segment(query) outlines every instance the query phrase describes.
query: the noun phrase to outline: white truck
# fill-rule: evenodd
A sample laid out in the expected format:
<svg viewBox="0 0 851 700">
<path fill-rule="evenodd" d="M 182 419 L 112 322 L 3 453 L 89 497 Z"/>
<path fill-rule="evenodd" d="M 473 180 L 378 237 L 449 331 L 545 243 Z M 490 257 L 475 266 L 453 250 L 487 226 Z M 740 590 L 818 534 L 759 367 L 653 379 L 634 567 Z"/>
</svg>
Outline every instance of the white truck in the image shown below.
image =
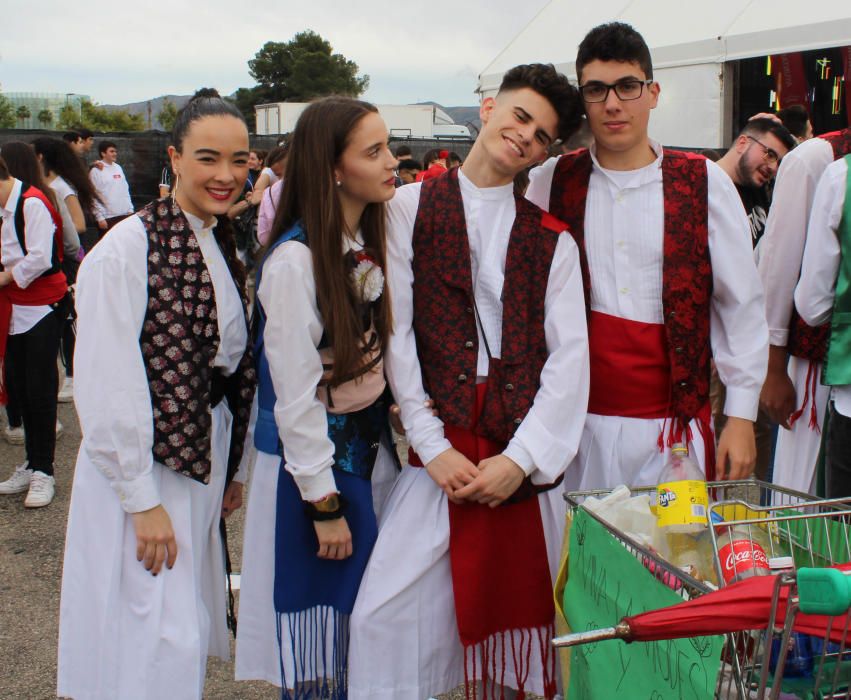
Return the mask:
<svg viewBox="0 0 851 700">
<path fill-rule="evenodd" d="M 455 124 L 449 115 L 438 107 L 424 103 L 423 105 L 376 105 L 387 126 L 390 136 L 408 138 L 470 138 L 470 132 L 466 126 Z M 292 132 L 299 117 L 309 103 L 280 102 L 259 105 L 255 106 L 256 130 L 257 135 L 274 135 Z"/>
</svg>

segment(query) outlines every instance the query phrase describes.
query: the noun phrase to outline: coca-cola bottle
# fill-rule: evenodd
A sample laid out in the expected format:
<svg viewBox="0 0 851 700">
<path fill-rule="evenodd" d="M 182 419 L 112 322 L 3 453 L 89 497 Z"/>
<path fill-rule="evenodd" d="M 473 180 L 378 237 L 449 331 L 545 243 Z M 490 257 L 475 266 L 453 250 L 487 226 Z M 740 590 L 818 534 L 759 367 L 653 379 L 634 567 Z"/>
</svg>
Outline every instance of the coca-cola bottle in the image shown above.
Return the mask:
<svg viewBox="0 0 851 700">
<path fill-rule="evenodd" d="M 716 526 L 718 554 L 722 577 L 726 585 L 754 576 L 769 574 L 769 555 L 771 551 L 771 546 L 769 536 L 758 524 L 749 525 L 734 525 L 723 527 Z"/>
</svg>

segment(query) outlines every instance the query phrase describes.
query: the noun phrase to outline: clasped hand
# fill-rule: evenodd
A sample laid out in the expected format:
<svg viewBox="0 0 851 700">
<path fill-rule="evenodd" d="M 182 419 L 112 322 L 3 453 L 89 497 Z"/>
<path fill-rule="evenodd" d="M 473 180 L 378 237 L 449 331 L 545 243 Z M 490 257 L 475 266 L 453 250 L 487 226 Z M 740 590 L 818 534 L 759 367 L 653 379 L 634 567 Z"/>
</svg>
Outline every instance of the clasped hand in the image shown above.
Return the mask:
<svg viewBox="0 0 851 700">
<path fill-rule="evenodd" d="M 525 473 L 514 461 L 502 454 L 491 457 L 474 464 L 454 448 L 450 448 L 439 455 L 425 466 L 429 475 L 453 503 L 473 502 L 495 507 L 499 505 L 514 493 L 525 477 Z"/>
</svg>

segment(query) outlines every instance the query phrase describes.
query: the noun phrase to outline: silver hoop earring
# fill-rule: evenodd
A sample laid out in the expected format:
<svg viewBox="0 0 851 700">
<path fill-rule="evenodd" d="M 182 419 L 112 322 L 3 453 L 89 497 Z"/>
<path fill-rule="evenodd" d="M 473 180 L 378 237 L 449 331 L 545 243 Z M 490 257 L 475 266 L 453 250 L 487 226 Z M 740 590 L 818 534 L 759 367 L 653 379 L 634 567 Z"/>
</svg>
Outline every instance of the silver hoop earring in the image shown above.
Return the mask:
<svg viewBox="0 0 851 700">
<path fill-rule="evenodd" d="M 340 180 L 336 180 L 336 183 L 335 183 L 338 188 L 342 186 L 342 182 Z"/>
<path fill-rule="evenodd" d="M 176 199 L 176 194 L 178 189 L 179 183 L 179 174 L 176 174 L 175 179 L 173 186 L 171 190 L 171 200 L 173 205 L 177 206 Z"/>
</svg>

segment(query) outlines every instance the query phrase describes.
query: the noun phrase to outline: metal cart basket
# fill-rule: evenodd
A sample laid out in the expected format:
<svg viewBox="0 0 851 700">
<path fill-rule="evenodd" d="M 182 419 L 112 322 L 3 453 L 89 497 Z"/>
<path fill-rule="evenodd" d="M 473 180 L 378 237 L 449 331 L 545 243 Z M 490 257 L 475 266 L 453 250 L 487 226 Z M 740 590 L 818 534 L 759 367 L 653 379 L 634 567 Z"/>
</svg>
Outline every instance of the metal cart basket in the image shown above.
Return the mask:
<svg viewBox="0 0 851 700">
<path fill-rule="evenodd" d="M 758 584 L 766 597 L 755 622 L 750 629 L 740 629 L 746 617 L 738 614 L 735 606 L 749 603 L 733 600 L 729 612 L 731 623 L 721 651 L 721 669 L 716 679 L 714 697 L 721 699 L 801 698 L 806 699 L 851 698 L 851 651 L 845 649 L 851 617 L 846 610 L 851 599 L 851 577 L 824 568 L 851 562 L 851 499 L 820 500 L 801 493 L 754 480 L 710 483 L 710 512 L 722 517 L 724 524 L 709 528 L 718 583 L 724 588 L 724 568 L 731 562 L 719 559 L 719 551 L 729 559 L 736 550 L 742 556 L 743 540 L 750 542 L 750 557 L 755 557 L 759 541 L 768 557 L 791 556 L 800 572 L 803 599 L 799 597 L 797 574 L 793 571 Z M 703 597 L 708 604 L 714 585 L 693 578 L 584 508 L 583 512 L 605 528 L 660 584 L 675 592 L 684 602 Z M 803 637 L 794 628 L 808 618 L 798 616 L 800 610 L 807 614 L 814 589 L 823 593 L 828 589 L 811 583 L 812 576 L 830 579 L 842 595 L 832 589 L 824 595 L 833 596 L 833 609 L 805 640 L 812 653 L 812 668 L 803 674 L 791 663 L 788 649 Z M 612 637 L 630 638 L 620 626 L 603 630 L 586 631 L 560 638 L 558 646 L 595 643 Z M 605 496 L 609 491 L 572 492 L 565 496 L 572 515 L 589 496 Z M 685 627 L 668 638 L 696 636 L 693 628 Z M 633 495 L 642 493 L 655 494 L 655 487 L 632 488 Z M 844 600 L 844 581 L 848 581 L 848 599 Z"/>
</svg>

